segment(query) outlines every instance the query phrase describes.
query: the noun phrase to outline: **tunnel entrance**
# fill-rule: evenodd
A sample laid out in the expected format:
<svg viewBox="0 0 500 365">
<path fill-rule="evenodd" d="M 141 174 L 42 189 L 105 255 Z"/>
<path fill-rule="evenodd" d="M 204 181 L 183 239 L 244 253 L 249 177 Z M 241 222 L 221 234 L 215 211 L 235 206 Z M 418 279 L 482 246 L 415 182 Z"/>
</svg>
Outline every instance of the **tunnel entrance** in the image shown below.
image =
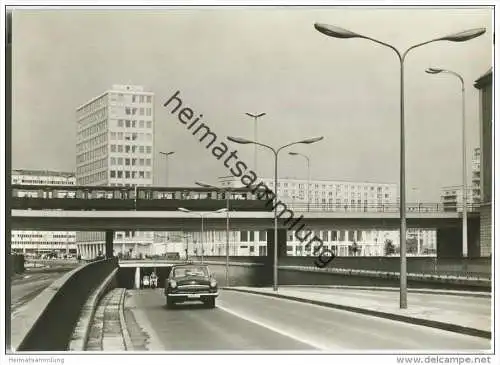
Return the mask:
<svg viewBox="0 0 500 365">
<path fill-rule="evenodd" d="M 170 273 L 172 267 L 120 267 L 118 271 L 117 279 L 119 287 L 127 289 L 135 289 L 135 282 L 136 272 L 139 268 L 139 275 L 140 281 L 146 275 L 150 276 L 154 270 L 158 278 L 158 288 L 164 288 L 164 284 L 166 279 Z"/>
</svg>

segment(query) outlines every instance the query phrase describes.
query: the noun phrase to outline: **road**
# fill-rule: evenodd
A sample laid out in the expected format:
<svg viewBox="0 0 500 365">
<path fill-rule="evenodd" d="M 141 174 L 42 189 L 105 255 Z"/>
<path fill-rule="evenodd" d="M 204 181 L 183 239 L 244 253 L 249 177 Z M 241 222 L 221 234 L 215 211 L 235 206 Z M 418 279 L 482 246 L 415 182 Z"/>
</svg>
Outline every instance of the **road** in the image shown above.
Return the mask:
<svg viewBox="0 0 500 365">
<path fill-rule="evenodd" d="M 25 274 L 17 276 L 12 280 L 11 291 L 11 316 L 14 317 L 19 308 L 34 298 L 41 292 L 58 278 L 65 274 L 68 271 L 63 271 L 59 272 L 29 272 Z"/>
<path fill-rule="evenodd" d="M 170 311 L 165 308 L 165 300 L 161 289 L 151 290 L 128 290 L 125 305 L 125 311 L 132 312 L 140 329 L 148 338 L 150 351 L 185 351 L 278 350 L 321 351 L 342 352 L 352 350 L 448 350 L 458 351 L 489 349 L 491 345 L 489 340 L 445 331 L 308 304 L 251 294 L 232 292 L 222 292 L 215 309 L 207 309 L 201 306 L 183 305 Z"/>
</svg>

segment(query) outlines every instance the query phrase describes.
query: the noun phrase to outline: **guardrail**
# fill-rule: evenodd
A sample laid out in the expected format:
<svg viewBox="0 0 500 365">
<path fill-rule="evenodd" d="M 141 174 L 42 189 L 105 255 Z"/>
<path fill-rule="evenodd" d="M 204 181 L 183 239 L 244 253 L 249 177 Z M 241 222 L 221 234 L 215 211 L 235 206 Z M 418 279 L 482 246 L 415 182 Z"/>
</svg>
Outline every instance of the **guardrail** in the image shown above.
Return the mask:
<svg viewBox="0 0 500 365">
<path fill-rule="evenodd" d="M 309 204 L 302 202 L 289 202 L 285 204 L 289 210 L 304 212 L 306 211 L 315 212 L 332 212 L 347 213 L 351 212 L 382 213 L 396 213 L 400 212 L 400 208 L 399 203 L 375 204 L 345 204 L 323 203 L 313 203 Z M 441 203 L 406 203 L 406 209 L 407 213 L 429 213 L 462 212 L 462 206 L 458 207 L 451 206 Z M 467 206 L 467 212 L 478 212 L 482 204 L 476 203 L 472 203 Z"/>
<path fill-rule="evenodd" d="M 68 273 L 45 289 L 41 294 L 27 304 L 27 308 L 21 313 L 16 321 L 16 326 L 11 326 L 11 346 L 14 351 L 66 351 L 76 325 L 79 319 L 81 311 L 92 292 L 118 267 L 118 261 L 114 258 L 91 263 L 79 267 Z"/>
</svg>

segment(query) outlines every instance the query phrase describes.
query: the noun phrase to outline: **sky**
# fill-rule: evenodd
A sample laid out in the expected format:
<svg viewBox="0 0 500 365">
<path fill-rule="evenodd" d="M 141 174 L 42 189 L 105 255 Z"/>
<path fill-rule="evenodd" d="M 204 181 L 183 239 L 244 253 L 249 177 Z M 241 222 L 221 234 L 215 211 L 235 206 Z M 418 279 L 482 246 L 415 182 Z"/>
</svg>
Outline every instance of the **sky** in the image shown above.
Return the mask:
<svg viewBox="0 0 500 365">
<path fill-rule="evenodd" d="M 391 44 L 402 51 L 415 44 L 471 28 L 485 27 L 488 31 L 481 37 L 463 43 L 435 42 L 414 50 L 405 59 L 406 186 L 408 201 L 438 202 L 442 186 L 461 185 L 462 173 L 461 92 L 459 80 L 449 75 L 428 75 L 423 71 L 429 67 L 441 67 L 460 73 L 465 81 L 468 174 L 470 182 L 472 150 L 479 145 L 479 91 L 472 86 L 492 65 L 492 9 L 280 7 L 192 8 L 117 9 L 14 10 L 13 20 L 12 77 L 12 168 L 75 171 L 76 108 L 117 84 L 141 85 L 155 93 L 155 153 L 175 151 L 169 162 L 169 186 L 192 186 L 195 180 L 216 183 L 218 176 L 229 175 L 223 163 L 212 156 L 163 105 L 178 90 L 182 99 L 223 140 L 227 135 L 254 139 L 254 121 L 244 113 L 268 113 L 258 121 L 258 141 L 278 147 L 307 137 L 324 136 L 324 141 L 289 149 L 310 156 L 312 179 L 364 181 L 399 183 L 400 140 L 399 115 L 399 62 L 394 51 L 364 39 L 335 39 L 316 32 L 314 22 L 336 25 Z M 286 151 L 279 157 L 279 177 L 308 178 L 305 160 L 287 155 Z M 274 160 L 269 150 L 259 150 L 257 176 L 273 177 Z M 252 166 L 254 149 L 252 145 L 234 145 L 241 160 Z M 165 182 L 165 160 L 156 159 L 156 183 Z"/>
</svg>

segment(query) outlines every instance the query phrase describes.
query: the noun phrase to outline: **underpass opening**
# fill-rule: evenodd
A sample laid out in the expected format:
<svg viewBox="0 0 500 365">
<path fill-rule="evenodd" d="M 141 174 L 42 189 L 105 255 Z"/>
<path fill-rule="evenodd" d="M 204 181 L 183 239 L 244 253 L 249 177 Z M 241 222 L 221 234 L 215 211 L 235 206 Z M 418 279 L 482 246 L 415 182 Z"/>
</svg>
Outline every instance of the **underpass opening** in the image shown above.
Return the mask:
<svg viewBox="0 0 500 365">
<path fill-rule="evenodd" d="M 155 271 L 158 278 L 158 288 L 164 288 L 165 281 L 171 271 L 171 267 L 162 266 L 156 267 L 144 267 L 139 266 L 135 267 L 119 267 L 117 278 L 118 278 L 118 285 L 120 288 L 131 289 L 136 289 L 136 282 L 135 284 L 137 270 L 139 270 L 139 278 L 142 282 L 143 276 L 149 276 Z"/>
</svg>

